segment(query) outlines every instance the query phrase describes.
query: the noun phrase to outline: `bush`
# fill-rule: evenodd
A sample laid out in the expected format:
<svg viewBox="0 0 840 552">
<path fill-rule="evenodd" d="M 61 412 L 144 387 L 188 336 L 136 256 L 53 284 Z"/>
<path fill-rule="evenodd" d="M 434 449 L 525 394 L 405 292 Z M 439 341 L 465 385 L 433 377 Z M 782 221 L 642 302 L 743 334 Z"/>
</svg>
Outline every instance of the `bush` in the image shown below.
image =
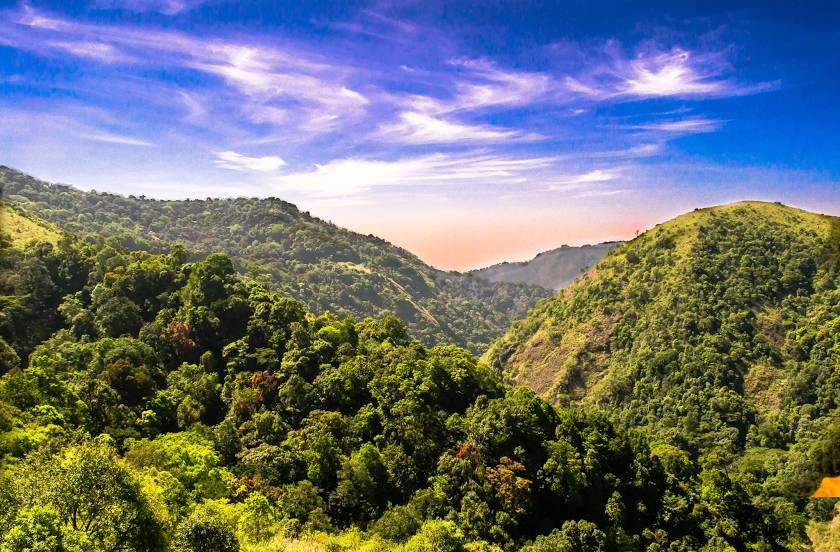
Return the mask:
<svg viewBox="0 0 840 552">
<path fill-rule="evenodd" d="M 423 524 L 419 532 L 406 543 L 405 552 L 460 552 L 464 550 L 464 535 L 454 522 L 441 520 L 432 520 Z"/>
<path fill-rule="evenodd" d="M 184 552 L 239 552 L 239 543 L 232 528 L 219 517 L 208 512 L 196 509 L 177 529 L 174 544 L 175 549 Z"/>
</svg>

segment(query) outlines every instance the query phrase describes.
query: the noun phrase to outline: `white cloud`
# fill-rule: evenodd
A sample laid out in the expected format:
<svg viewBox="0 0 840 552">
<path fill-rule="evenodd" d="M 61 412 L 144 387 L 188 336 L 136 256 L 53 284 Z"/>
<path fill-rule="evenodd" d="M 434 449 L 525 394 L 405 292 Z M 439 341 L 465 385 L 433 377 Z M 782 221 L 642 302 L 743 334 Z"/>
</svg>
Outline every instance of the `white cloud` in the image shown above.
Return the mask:
<svg viewBox="0 0 840 552">
<path fill-rule="evenodd" d="M 91 132 L 82 132 L 79 137 L 86 139 L 108 143 L 136 146 L 149 147 L 154 146 L 153 143 L 143 140 L 102 131 L 93 131 Z"/>
<path fill-rule="evenodd" d="M 723 52 L 710 51 L 704 52 L 693 52 L 678 48 L 665 52 L 657 50 L 639 51 L 631 58 L 626 57 L 616 47 L 615 43 L 610 42 L 605 49 L 611 58 L 606 63 L 599 61 L 590 64 L 590 68 L 579 75 L 565 77 L 564 87 L 569 92 L 601 100 L 627 98 L 638 99 L 662 97 L 676 97 L 695 98 L 740 96 L 771 90 L 778 87 L 778 82 L 744 84 L 732 79 L 733 69 Z"/>
<path fill-rule="evenodd" d="M 670 133 L 695 133 L 712 132 L 718 129 L 723 123 L 723 121 L 698 117 L 692 118 L 647 123 L 632 126 L 633 129 L 659 131 Z"/>
<path fill-rule="evenodd" d="M 573 176 L 558 182 L 560 184 L 580 184 L 598 182 L 602 182 L 614 180 L 620 177 L 618 173 L 600 169 L 596 169 L 589 172 Z"/>
<path fill-rule="evenodd" d="M 691 64 L 690 54 L 685 51 L 678 50 L 668 54 L 662 54 L 649 58 L 641 57 L 629 63 L 630 73 L 622 87 L 621 93 L 630 95 L 643 96 L 670 96 L 707 95 L 721 92 L 727 84 L 725 81 L 717 80 L 712 76 L 701 75 Z"/>
<path fill-rule="evenodd" d="M 543 73 L 515 71 L 499 69 L 496 65 L 488 61 L 480 60 L 455 60 L 450 64 L 459 68 L 459 76 L 455 79 L 454 89 L 450 98 L 439 98 L 423 95 L 409 95 L 401 101 L 412 110 L 429 114 L 450 114 L 463 111 L 471 111 L 493 107 L 513 107 L 527 105 L 545 98 L 554 86 L 553 80 L 547 75 Z M 445 78 L 452 79 L 451 73 L 447 73 Z"/>
<path fill-rule="evenodd" d="M 445 79 L 454 83 L 450 96 L 444 98 L 418 94 L 410 94 L 391 98 L 404 109 L 398 112 L 396 121 L 382 126 L 373 136 L 378 139 L 413 144 L 445 143 L 449 144 L 498 142 L 508 140 L 536 140 L 542 137 L 533 133 L 468 121 L 456 120 L 456 116 L 462 119 L 476 111 L 496 110 L 526 106 L 545 99 L 554 86 L 552 79 L 547 75 L 541 73 L 503 70 L 491 62 L 481 59 L 475 60 L 453 60 L 448 65 L 459 68 L 456 78 L 449 71 L 444 75 L 434 75 L 435 80 Z"/>
<path fill-rule="evenodd" d="M 266 172 L 272 172 L 287 164 L 282 158 L 274 156 L 251 157 L 232 151 L 222 151 L 216 153 L 217 158 L 215 162 L 219 167 L 239 171 Z"/>
<path fill-rule="evenodd" d="M 593 157 L 623 159 L 646 157 L 657 155 L 663 151 L 663 145 L 659 143 L 645 143 L 616 150 L 600 152 L 595 152 L 590 155 Z"/>
<path fill-rule="evenodd" d="M 369 100 L 346 81 L 355 71 L 352 67 L 321 61 L 317 54 L 292 43 L 250 44 L 231 40 L 197 37 L 173 31 L 143 29 L 136 27 L 90 24 L 47 16 L 27 6 L 16 20 L 0 24 L 0 33 L 10 45 L 45 55 L 71 55 L 108 63 L 129 62 L 151 67 L 186 68 L 219 78 L 238 97 L 232 103 L 230 93 L 216 92 L 213 104 L 205 101 L 206 107 L 226 111 L 237 110 L 241 119 L 260 124 L 268 123 L 285 132 L 294 131 L 296 136 L 321 134 L 357 120 L 366 112 Z M 287 113 L 281 125 L 275 123 L 277 113 Z M 185 2 L 165 2 L 174 9 Z"/>
<path fill-rule="evenodd" d="M 94 59 L 108 63 L 131 61 L 133 57 L 125 55 L 109 44 L 91 41 L 66 42 L 62 41 L 49 41 L 48 45 L 61 49 L 80 57 L 84 57 Z"/>
<path fill-rule="evenodd" d="M 483 186 L 495 184 L 525 184 L 534 176 L 534 172 L 549 170 L 555 162 L 555 158 L 545 157 L 519 158 L 504 156 L 497 156 L 480 152 L 459 155 L 437 154 L 387 161 L 356 158 L 338 159 L 315 167 L 311 170 L 294 173 L 277 177 L 274 181 L 276 188 L 282 191 L 291 191 L 318 198 L 344 197 L 365 193 L 375 188 L 426 185 L 479 184 Z"/>
<path fill-rule="evenodd" d="M 454 121 L 417 112 L 402 112 L 397 122 L 384 125 L 373 135 L 379 140 L 409 144 L 468 143 L 480 143 L 497 142 L 521 139 L 529 139 L 535 135 L 526 135 L 518 131 L 487 125 L 479 125 L 465 124 Z"/>
</svg>

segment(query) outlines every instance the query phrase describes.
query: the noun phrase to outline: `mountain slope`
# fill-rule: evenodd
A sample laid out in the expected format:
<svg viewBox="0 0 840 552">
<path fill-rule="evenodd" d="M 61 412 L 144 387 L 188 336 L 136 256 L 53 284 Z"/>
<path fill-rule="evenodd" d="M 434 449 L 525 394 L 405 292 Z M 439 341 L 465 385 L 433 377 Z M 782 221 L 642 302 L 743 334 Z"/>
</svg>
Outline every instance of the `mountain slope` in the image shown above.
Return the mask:
<svg viewBox="0 0 840 552">
<path fill-rule="evenodd" d="M 166 201 L 82 191 L 66 186 L 48 184 L 8 168 L 0 166 L 0 186 L 4 187 L 7 200 L 83 238 L 113 237 L 133 249 L 166 251 L 174 241 L 188 247 L 196 257 L 220 251 L 232 257 L 238 270 L 269 281 L 274 289 L 303 301 L 312 310 L 360 318 L 392 312 L 407 322 L 412 334 L 428 344 L 440 342 L 455 343 L 479 352 L 549 291 L 535 286 L 488 282 L 474 276 L 434 269 L 412 254 L 381 239 L 348 231 L 299 211 L 294 205 L 274 198 L 264 199 L 241 198 L 220 200 Z"/>
<path fill-rule="evenodd" d="M 550 289 L 558 290 L 569 284 L 576 278 L 599 261 L 622 242 L 605 242 L 594 245 L 587 245 L 576 247 L 564 245 L 558 248 L 540 253 L 531 260 L 523 262 L 505 262 L 472 271 L 469 273 L 493 282 L 523 283 L 541 286 Z"/>
<path fill-rule="evenodd" d="M 538 306 L 492 346 L 484 358 L 519 384 L 527 384 L 557 404 L 581 402 L 608 408 L 628 425 L 644 428 L 656 437 L 702 450 L 717 447 L 734 450 L 749 444 L 781 448 L 825 427 L 840 398 L 840 220 L 775 204 L 747 202 L 695 211 L 658 226 L 617 249 L 571 286 Z"/>
<path fill-rule="evenodd" d="M 21 247 L 31 241 L 45 242 L 56 244 L 61 237 L 61 232 L 50 224 L 21 210 L 0 203 L 0 228 L 9 235 L 13 247 Z"/>
</svg>

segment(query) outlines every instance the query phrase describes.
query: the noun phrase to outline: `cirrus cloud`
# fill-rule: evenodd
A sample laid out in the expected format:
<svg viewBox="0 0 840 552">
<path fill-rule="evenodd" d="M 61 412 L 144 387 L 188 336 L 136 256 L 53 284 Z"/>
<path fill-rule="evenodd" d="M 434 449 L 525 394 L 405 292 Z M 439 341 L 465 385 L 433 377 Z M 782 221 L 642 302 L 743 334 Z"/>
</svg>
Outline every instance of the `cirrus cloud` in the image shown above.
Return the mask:
<svg viewBox="0 0 840 552">
<path fill-rule="evenodd" d="M 274 156 L 251 157 L 232 151 L 222 151 L 216 153 L 216 159 L 215 164 L 220 167 L 227 169 L 239 171 L 264 172 L 272 172 L 287 164 L 282 158 Z"/>
</svg>

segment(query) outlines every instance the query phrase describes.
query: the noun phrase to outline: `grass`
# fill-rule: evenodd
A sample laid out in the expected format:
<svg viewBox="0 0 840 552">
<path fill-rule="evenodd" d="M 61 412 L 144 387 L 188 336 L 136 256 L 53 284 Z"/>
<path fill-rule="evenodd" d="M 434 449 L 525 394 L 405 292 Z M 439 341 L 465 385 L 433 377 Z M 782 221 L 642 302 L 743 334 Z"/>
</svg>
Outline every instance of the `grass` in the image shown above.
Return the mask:
<svg viewBox="0 0 840 552">
<path fill-rule="evenodd" d="M 21 247 L 32 241 L 48 242 L 56 245 L 61 237 L 61 232 L 48 223 L 35 217 L 4 205 L 0 205 L 0 230 L 10 236 L 14 247 Z"/>
</svg>

